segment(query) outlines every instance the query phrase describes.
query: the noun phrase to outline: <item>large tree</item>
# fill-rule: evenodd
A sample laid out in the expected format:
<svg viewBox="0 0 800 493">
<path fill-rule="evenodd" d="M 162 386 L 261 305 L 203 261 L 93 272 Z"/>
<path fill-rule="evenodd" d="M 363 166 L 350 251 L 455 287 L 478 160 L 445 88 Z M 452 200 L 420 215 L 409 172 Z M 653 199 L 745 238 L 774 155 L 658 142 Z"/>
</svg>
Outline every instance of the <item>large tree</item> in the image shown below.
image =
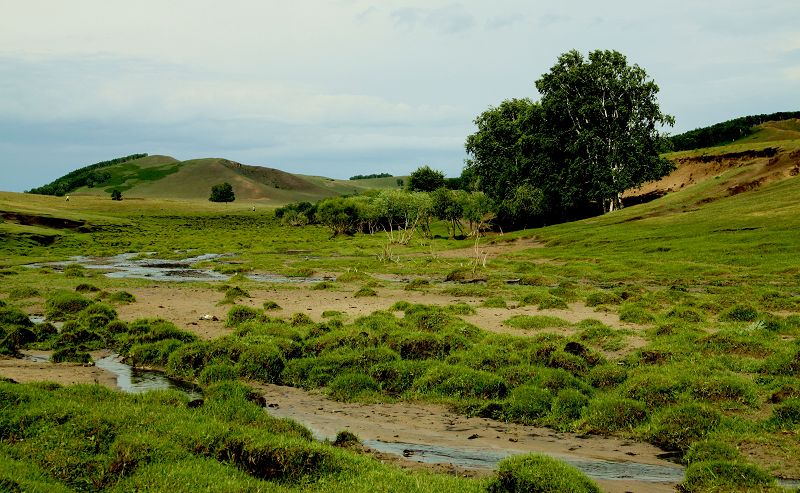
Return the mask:
<svg viewBox="0 0 800 493">
<path fill-rule="evenodd" d="M 414 191 L 431 192 L 445 185 L 445 180 L 444 173 L 438 170 L 435 170 L 426 165 L 424 165 L 412 172 L 409 177 L 407 186 L 409 191 Z"/>
<path fill-rule="evenodd" d="M 671 164 L 659 155 L 666 142 L 659 128 L 673 123 L 672 117 L 661 113 L 655 97 L 659 89 L 639 66 L 629 66 L 624 56 L 615 51 L 594 51 L 586 59 L 576 50 L 561 55 L 555 66 L 535 84 L 542 96 L 540 102 L 523 99 L 505 100 L 497 107 L 491 107 L 475 119 L 477 131 L 466 139 L 466 149 L 471 158 L 467 160 L 464 175 L 472 178 L 473 185 L 501 205 L 500 215 L 516 225 L 536 222 L 524 217 L 523 210 L 542 216 L 572 216 L 585 213 L 586 204 L 602 204 L 605 211 L 619 209 L 621 195 L 624 190 L 661 177 L 671 170 Z"/>
<path fill-rule="evenodd" d="M 661 112 L 656 98 L 659 88 L 638 65 L 629 65 L 625 56 L 618 52 L 598 50 L 591 52 L 587 58 L 574 50 L 560 56 L 556 64 L 536 82 L 548 127 L 559 150 L 558 158 L 575 191 L 579 191 L 589 200 L 602 202 L 605 212 L 621 208 L 621 195 L 625 190 L 662 177 L 671 171 L 673 165 L 659 154 L 665 149 L 666 138 L 660 131 L 664 125 L 674 125 L 674 118 Z"/>
</svg>

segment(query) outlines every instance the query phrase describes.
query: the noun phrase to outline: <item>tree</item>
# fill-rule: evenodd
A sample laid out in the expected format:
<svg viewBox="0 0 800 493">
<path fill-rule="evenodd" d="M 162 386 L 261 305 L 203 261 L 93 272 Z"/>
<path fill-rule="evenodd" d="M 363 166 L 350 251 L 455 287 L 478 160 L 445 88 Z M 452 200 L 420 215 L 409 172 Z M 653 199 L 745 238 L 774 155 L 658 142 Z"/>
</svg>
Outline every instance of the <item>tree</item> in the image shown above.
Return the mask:
<svg viewBox="0 0 800 493">
<path fill-rule="evenodd" d="M 586 199 L 602 202 L 604 211 L 612 211 L 621 207 L 621 195 L 625 190 L 662 177 L 674 169 L 669 161 L 660 157 L 660 152 L 667 147 L 665 137 L 659 130 L 662 126 L 674 124 L 674 118 L 661 112 L 656 99 L 659 88 L 638 65 L 629 65 L 625 56 L 618 52 L 597 50 L 590 53 L 587 60 L 576 49 L 560 56 L 556 64 L 536 82 L 549 132 L 558 151 L 557 160 L 571 185 L 567 191 L 577 200 Z"/>
<path fill-rule="evenodd" d="M 408 191 L 414 191 L 431 192 L 443 186 L 444 186 L 445 180 L 443 172 L 431 169 L 429 166 L 425 165 L 411 173 L 408 179 Z"/>
<path fill-rule="evenodd" d="M 224 202 L 226 203 L 235 201 L 235 195 L 231 184 L 227 182 L 223 183 L 212 186 L 211 190 L 211 194 L 209 200 L 213 202 Z"/>
<path fill-rule="evenodd" d="M 111 199 L 115 201 L 121 201 L 122 199 L 122 194 L 120 190 L 118 189 L 114 189 L 111 193 Z"/>
<path fill-rule="evenodd" d="M 505 100 L 497 107 L 491 107 L 476 118 L 477 132 L 467 137 L 465 148 L 470 156 L 462 175 L 468 186 L 484 192 L 499 206 L 499 221 L 511 225 L 533 224 L 551 218 L 556 220 L 586 215 L 588 210 L 612 211 L 621 207 L 621 194 L 625 190 L 659 178 L 672 171 L 672 164 L 659 156 L 666 147 L 666 138 L 659 130 L 663 125 L 673 125 L 674 118 L 661 112 L 656 100 L 658 88 L 637 65 L 630 66 L 623 55 L 614 51 L 593 51 L 586 60 L 578 51 L 571 51 L 560 56 L 555 66 L 535 83 L 542 97 L 539 102 L 523 99 Z"/>
</svg>

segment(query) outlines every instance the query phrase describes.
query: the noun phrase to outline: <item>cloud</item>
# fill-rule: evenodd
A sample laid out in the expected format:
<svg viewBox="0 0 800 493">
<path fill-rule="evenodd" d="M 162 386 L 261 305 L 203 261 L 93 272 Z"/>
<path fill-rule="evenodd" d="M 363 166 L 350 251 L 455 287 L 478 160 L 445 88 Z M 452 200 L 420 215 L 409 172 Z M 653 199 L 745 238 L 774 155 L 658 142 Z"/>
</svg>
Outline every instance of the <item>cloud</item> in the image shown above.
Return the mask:
<svg viewBox="0 0 800 493">
<path fill-rule="evenodd" d="M 505 15 L 491 17 L 485 21 L 485 26 L 487 30 L 494 31 L 501 30 L 520 23 L 525 20 L 525 15 L 520 13 L 514 13 Z"/>
<path fill-rule="evenodd" d="M 474 29 L 476 22 L 474 16 L 468 12 L 459 3 L 437 8 L 417 8 L 407 7 L 393 10 L 389 15 L 396 27 L 412 30 L 419 28 L 429 29 L 442 34 L 458 34 Z"/>
</svg>

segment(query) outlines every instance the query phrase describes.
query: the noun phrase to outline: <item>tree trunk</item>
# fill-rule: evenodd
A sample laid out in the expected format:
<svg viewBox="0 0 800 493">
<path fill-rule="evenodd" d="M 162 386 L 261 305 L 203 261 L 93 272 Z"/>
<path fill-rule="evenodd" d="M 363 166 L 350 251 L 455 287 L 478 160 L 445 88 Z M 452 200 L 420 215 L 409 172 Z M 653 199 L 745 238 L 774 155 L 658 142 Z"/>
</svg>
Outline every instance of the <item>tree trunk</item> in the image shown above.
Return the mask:
<svg viewBox="0 0 800 493">
<path fill-rule="evenodd" d="M 604 213 L 612 212 L 623 208 L 622 199 L 621 193 L 617 193 L 615 196 L 607 200 L 604 200 L 603 203 Z"/>
</svg>

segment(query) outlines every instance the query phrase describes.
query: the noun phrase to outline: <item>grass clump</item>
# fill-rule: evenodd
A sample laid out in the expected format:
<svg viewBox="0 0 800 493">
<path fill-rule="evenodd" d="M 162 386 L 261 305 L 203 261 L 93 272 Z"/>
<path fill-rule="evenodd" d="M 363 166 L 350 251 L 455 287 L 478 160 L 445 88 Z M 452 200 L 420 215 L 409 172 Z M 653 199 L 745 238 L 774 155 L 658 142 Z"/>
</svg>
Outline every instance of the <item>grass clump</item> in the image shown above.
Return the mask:
<svg viewBox="0 0 800 493">
<path fill-rule="evenodd" d="M 90 293 L 99 292 L 100 288 L 92 284 L 84 283 L 80 283 L 75 287 L 75 291 L 79 293 Z"/>
<path fill-rule="evenodd" d="M 50 360 L 54 363 L 72 362 L 73 363 L 87 364 L 92 361 L 89 353 L 81 350 L 73 346 L 63 348 L 59 348 L 52 353 Z"/>
<path fill-rule="evenodd" d="M 333 318 L 340 317 L 344 315 L 343 312 L 335 310 L 326 310 L 322 312 L 321 316 L 324 318 Z"/>
<path fill-rule="evenodd" d="M 535 454 L 508 457 L 498 464 L 497 477 L 488 485 L 487 492 L 492 493 L 513 493 L 530 492 L 553 493 L 561 492 L 578 493 L 600 493 L 601 489 L 585 475 L 572 466 L 548 456 Z"/>
<path fill-rule="evenodd" d="M 367 286 L 363 286 L 353 294 L 355 298 L 366 297 L 373 297 L 377 296 L 377 292 L 373 289 Z"/>
<path fill-rule="evenodd" d="M 236 368 L 239 375 L 243 377 L 261 381 L 267 383 L 280 383 L 282 373 L 286 364 L 283 354 L 275 344 L 261 344 L 252 346 L 241 354 Z"/>
<path fill-rule="evenodd" d="M 127 304 L 134 303 L 136 299 L 134 295 L 126 291 L 118 291 L 111 293 L 108 297 L 108 301 L 121 304 Z"/>
<path fill-rule="evenodd" d="M 501 297 L 491 297 L 484 300 L 482 304 L 483 307 L 492 308 L 508 308 L 506 301 Z"/>
<path fill-rule="evenodd" d="M 648 441 L 667 450 L 674 450 L 685 453 L 693 443 L 704 438 L 720 424 L 722 415 L 719 411 L 706 405 L 695 403 L 675 405 L 665 409 L 654 416 L 648 436 Z"/>
<path fill-rule="evenodd" d="M 686 471 L 684 480 L 679 486 L 681 491 L 689 493 L 713 491 L 768 491 L 775 486 L 775 479 L 767 472 L 752 464 L 726 460 L 712 460 L 710 461 L 696 462 L 689 465 Z"/>
<path fill-rule="evenodd" d="M 649 324 L 655 321 L 655 317 L 643 307 L 637 304 L 631 303 L 625 303 L 620 307 L 619 314 L 620 321 L 638 324 Z"/>
<path fill-rule="evenodd" d="M 503 404 L 503 415 L 505 419 L 526 424 L 533 424 L 550 413 L 553 395 L 549 390 L 532 385 L 523 385 L 512 390 L 509 396 Z"/>
<path fill-rule="evenodd" d="M 335 284 L 331 282 L 326 281 L 323 281 L 316 283 L 310 288 L 313 290 L 326 290 L 331 289 L 335 287 Z"/>
<path fill-rule="evenodd" d="M 377 393 L 380 389 L 380 385 L 370 376 L 363 373 L 357 373 L 345 373 L 334 378 L 328 385 L 329 394 L 335 399 L 342 401 L 353 401 L 366 394 L 372 394 Z"/>
<path fill-rule="evenodd" d="M 430 281 L 426 279 L 417 278 L 412 280 L 405 285 L 404 289 L 409 291 L 414 290 L 421 290 L 425 288 L 430 286 Z"/>
<path fill-rule="evenodd" d="M 248 306 L 240 305 L 234 305 L 228 312 L 225 324 L 226 327 L 237 327 L 247 321 L 256 320 L 262 317 L 262 312 L 259 310 Z"/>
<path fill-rule="evenodd" d="M 718 316 L 721 321 L 738 322 L 752 322 L 758 319 L 759 314 L 756 308 L 749 305 L 741 304 L 737 304 L 724 311 Z"/>
<path fill-rule="evenodd" d="M 236 380 L 238 377 L 238 373 L 237 368 L 230 364 L 226 363 L 221 363 L 217 364 L 210 364 L 202 369 L 198 377 L 199 384 L 208 385 L 228 380 Z"/>
<path fill-rule="evenodd" d="M 22 287 L 18 287 L 12 288 L 8 295 L 8 300 L 19 300 L 33 298 L 41 296 L 40 290 L 30 286 L 24 286 Z"/>
<path fill-rule="evenodd" d="M 587 307 L 595 307 L 603 305 L 616 305 L 620 304 L 624 301 L 620 296 L 613 292 L 607 291 L 595 291 L 588 294 L 585 303 Z"/>
<path fill-rule="evenodd" d="M 503 324 L 514 328 L 526 330 L 533 330 L 560 327 L 569 327 L 572 325 L 567 321 L 558 317 L 543 315 L 516 315 L 504 321 Z"/>
<path fill-rule="evenodd" d="M 263 302 L 262 306 L 265 311 L 274 311 L 279 310 L 281 309 L 280 305 L 276 302 L 272 300 L 268 300 Z"/>
<path fill-rule="evenodd" d="M 45 302 L 45 314 L 47 319 L 54 320 L 64 320 L 73 316 L 84 309 L 93 302 L 77 293 L 66 291 L 58 291 L 51 295 Z"/>
<path fill-rule="evenodd" d="M 800 423 L 800 398 L 789 398 L 774 407 L 773 410 L 772 415 L 769 421 L 771 425 L 775 426 L 782 429 L 796 429 Z"/>
<path fill-rule="evenodd" d="M 714 440 L 704 440 L 695 442 L 691 445 L 684 456 L 684 462 L 688 464 L 699 462 L 715 461 L 719 460 L 734 461 L 740 459 L 740 454 L 738 450 L 732 446 L 726 443 Z"/>
<path fill-rule="evenodd" d="M 648 416 L 645 404 L 635 400 L 611 396 L 593 399 L 584 412 L 584 425 L 590 433 L 608 434 L 622 430 L 631 430 L 646 420 Z"/>
<path fill-rule="evenodd" d="M 79 264 L 69 264 L 64 267 L 63 271 L 66 277 L 71 278 L 81 278 L 85 277 L 86 268 Z"/>
</svg>

